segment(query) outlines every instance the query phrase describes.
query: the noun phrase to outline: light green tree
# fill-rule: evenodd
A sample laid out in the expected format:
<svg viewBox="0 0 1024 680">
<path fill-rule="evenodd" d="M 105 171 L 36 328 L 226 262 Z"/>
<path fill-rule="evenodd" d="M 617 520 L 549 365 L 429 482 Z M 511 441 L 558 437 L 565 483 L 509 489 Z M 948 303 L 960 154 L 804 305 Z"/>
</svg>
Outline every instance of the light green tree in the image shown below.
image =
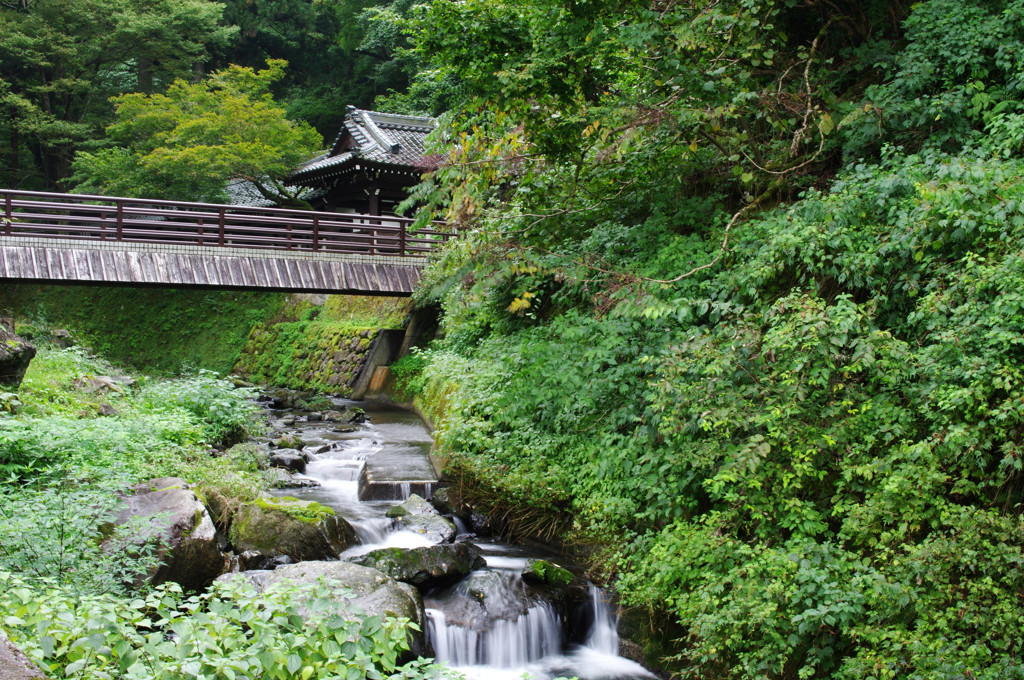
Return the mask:
<svg viewBox="0 0 1024 680">
<path fill-rule="evenodd" d="M 240 179 L 250 182 L 260 194 L 282 206 L 309 207 L 296 193 L 284 185 L 283 178 L 322 146 L 322 137 L 309 125 L 288 120 L 282 107 L 276 104 L 270 91 L 271 84 L 283 76 L 286 62 L 272 59 L 265 70 L 234 66 L 215 72 L 197 84 L 177 79 L 164 94 L 126 94 L 115 98 L 116 120 L 107 130 L 109 138 L 116 146 L 98 151 L 79 153 L 74 162 L 76 190 L 89 193 L 189 200 L 223 200 L 227 182 Z"/>
</svg>

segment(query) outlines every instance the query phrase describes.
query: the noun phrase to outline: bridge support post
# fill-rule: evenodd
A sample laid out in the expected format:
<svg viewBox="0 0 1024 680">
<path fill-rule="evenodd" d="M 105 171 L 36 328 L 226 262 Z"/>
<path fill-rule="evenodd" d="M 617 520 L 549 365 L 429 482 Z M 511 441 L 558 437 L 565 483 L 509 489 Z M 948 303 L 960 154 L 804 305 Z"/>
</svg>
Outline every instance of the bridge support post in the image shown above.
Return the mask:
<svg viewBox="0 0 1024 680">
<path fill-rule="evenodd" d="M 12 218 L 12 199 L 10 193 L 5 193 L 5 236 L 11 236 Z"/>
</svg>

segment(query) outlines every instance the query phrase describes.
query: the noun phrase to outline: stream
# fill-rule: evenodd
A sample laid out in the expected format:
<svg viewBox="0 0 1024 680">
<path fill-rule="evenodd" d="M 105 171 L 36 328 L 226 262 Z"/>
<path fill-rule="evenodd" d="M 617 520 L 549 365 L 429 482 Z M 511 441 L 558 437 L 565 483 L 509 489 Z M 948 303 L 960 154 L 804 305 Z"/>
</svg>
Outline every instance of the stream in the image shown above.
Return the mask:
<svg viewBox="0 0 1024 680">
<path fill-rule="evenodd" d="M 580 588 L 578 597 L 572 598 L 527 583 L 521 575 L 531 557 L 558 561 L 558 555 L 536 548 L 526 548 L 470 533 L 462 519 L 453 517 L 458 531 L 456 542 L 469 541 L 479 548 L 487 564 L 452 585 L 422 590 L 426 617 L 426 637 L 437 661 L 455 668 L 472 680 L 518 680 L 526 674 L 537 680 L 574 676 L 581 680 L 654 678 L 651 673 L 633 661 L 620 657 L 616 615 L 602 590 L 592 585 Z M 433 441 L 425 425 L 415 414 L 386 403 L 332 399 L 338 408 L 360 408 L 366 412 L 366 422 L 336 428 L 336 423 L 310 419 L 310 412 L 270 409 L 278 433 L 298 435 L 304 443 L 304 451 L 311 454 L 304 474 L 295 477 L 316 482 L 319 486 L 283 489 L 274 493 L 316 501 L 331 508 L 352 525 L 361 542 L 342 553 L 342 560 L 387 547 L 410 549 L 434 544 L 422 534 L 394 529 L 394 521 L 386 516 L 387 509 L 408 499 L 414 493 L 429 500 L 437 485 L 429 455 Z"/>
</svg>

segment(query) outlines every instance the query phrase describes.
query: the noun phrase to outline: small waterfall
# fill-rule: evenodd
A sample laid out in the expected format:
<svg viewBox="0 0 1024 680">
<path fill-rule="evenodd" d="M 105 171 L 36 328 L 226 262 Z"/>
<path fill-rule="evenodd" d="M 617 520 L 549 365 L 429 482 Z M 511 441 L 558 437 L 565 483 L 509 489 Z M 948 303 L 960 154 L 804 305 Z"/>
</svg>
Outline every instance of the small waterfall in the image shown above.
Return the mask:
<svg viewBox="0 0 1024 680">
<path fill-rule="evenodd" d="M 562 619 L 555 607 L 526 586 L 518 571 L 487 568 L 475 571 L 458 584 L 426 598 L 427 614 L 426 637 L 433 643 L 437 659 L 457 667 L 474 666 L 513 669 L 522 667 L 561 652 L 563 641 Z"/>
<path fill-rule="evenodd" d="M 491 628 L 482 632 L 456 625 L 448 625 L 445 613 L 437 609 L 427 609 L 427 636 L 433 643 L 437 661 L 446 662 L 454 666 L 489 666 L 512 669 L 519 668 L 560 652 L 562 643 L 561 620 L 551 604 L 540 602 L 528 608 L 526 612 L 514 620 L 495 620 Z"/>
<path fill-rule="evenodd" d="M 603 654 L 617 655 L 619 651 L 618 616 L 614 614 L 602 590 L 592 584 L 589 588 L 590 602 L 593 619 L 593 623 L 586 642 L 585 646 Z"/>
<path fill-rule="evenodd" d="M 350 523 L 363 545 L 370 546 L 384 543 L 393 525 L 393 520 L 386 518 L 373 517 L 351 522 Z"/>
<path fill-rule="evenodd" d="M 433 494 L 435 483 L 427 481 L 367 481 L 365 477 L 360 478 L 359 498 L 363 501 L 386 501 L 401 502 L 409 499 L 410 495 L 415 494 L 427 499 L 431 498 Z"/>
</svg>

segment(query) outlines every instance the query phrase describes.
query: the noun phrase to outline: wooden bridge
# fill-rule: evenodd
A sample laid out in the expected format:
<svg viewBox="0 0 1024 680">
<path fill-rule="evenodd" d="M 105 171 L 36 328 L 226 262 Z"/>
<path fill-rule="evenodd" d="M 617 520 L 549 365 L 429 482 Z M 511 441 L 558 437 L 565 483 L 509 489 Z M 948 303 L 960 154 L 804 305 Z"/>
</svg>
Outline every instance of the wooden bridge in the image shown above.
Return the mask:
<svg viewBox="0 0 1024 680">
<path fill-rule="evenodd" d="M 410 296 L 428 254 L 452 236 L 438 224 L 412 232 L 408 218 L 154 200 L 7 190 L 0 188 L 3 216 L 0 225 L 0 281 L 110 285 L 194 287 Z"/>
</svg>

